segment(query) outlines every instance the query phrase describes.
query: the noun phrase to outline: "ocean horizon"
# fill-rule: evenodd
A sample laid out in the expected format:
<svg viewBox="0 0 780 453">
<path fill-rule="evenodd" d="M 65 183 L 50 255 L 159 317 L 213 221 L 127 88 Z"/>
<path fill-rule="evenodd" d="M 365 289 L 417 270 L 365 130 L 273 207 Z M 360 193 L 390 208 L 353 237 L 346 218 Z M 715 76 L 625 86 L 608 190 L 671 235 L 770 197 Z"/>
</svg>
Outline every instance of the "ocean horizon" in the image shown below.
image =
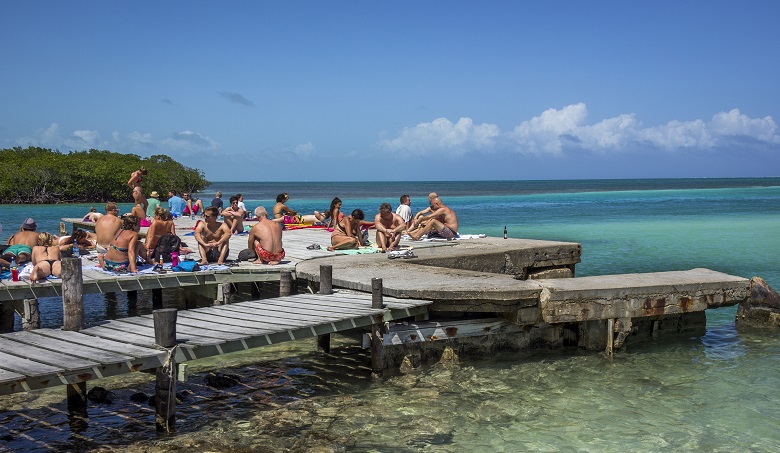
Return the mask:
<svg viewBox="0 0 780 453">
<path fill-rule="evenodd" d="M 127 394 L 154 386 L 141 376 L 112 382 L 118 396 L 111 406 L 90 405 L 89 428 L 75 436 L 62 413 L 64 390 L 0 398 L 0 440 L 1 451 L 100 450 L 148 451 L 186 446 L 192 451 L 249 449 L 263 447 L 278 451 L 312 444 L 347 451 L 617 451 L 733 451 L 775 451 L 780 448 L 780 400 L 776 364 L 780 356 L 780 339 L 775 331 L 736 331 L 734 307 L 708 310 L 706 334 L 628 343 L 612 358 L 578 350 L 501 353 L 489 358 L 466 358 L 454 366 L 427 365 L 411 373 L 372 380 L 369 373 L 353 364 L 367 361 L 368 354 L 347 338 L 337 339 L 332 357 L 318 354 L 312 342 L 296 342 L 192 365 L 194 377 L 181 385 L 195 396 L 178 407 L 181 417 L 175 437 L 161 440 L 154 435 L 153 413 L 125 401 Z M 207 206 L 216 191 L 222 191 L 224 199 L 241 192 L 248 208 L 271 207 L 278 193 L 289 193 L 289 207 L 304 213 L 325 209 L 335 195 L 342 199 L 344 212 L 359 208 L 372 218 L 381 202 L 390 202 L 395 208 L 401 195 L 410 194 L 414 213 L 427 206 L 427 194 L 433 190 L 458 214 L 461 233 L 501 236 L 506 226 L 510 237 L 578 242 L 583 245 L 582 262 L 576 266 L 576 276 L 583 276 L 707 268 L 747 278 L 760 276 L 776 289 L 780 288 L 780 178 L 601 179 L 603 180 L 352 182 L 214 182 L 199 195 Z M 34 217 L 42 230 L 57 231 L 61 217 L 82 217 L 92 204 L 0 205 L 5 238 L 12 234 L 26 217 Z M 215 367 L 240 375 L 243 385 L 227 394 L 203 387 L 200 375 Z M 129 312 L 127 299 L 120 295 L 113 299 L 90 297 L 88 318 L 123 317 Z M 45 326 L 54 328 L 61 319 L 61 302 L 54 297 L 41 306 Z M 134 310 L 152 309 L 144 298 Z"/>
</svg>

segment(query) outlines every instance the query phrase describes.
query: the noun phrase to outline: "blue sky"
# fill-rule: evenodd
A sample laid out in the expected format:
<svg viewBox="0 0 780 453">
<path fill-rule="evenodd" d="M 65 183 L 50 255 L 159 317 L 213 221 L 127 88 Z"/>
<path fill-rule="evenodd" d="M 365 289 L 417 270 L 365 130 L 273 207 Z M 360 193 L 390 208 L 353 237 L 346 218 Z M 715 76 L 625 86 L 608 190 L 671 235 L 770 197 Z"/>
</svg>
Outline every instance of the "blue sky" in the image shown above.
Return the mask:
<svg viewBox="0 0 780 453">
<path fill-rule="evenodd" d="M 777 30 L 780 3 L 772 1 L 540 2 L 470 2 L 450 1 L 338 2 L 31 1 L 2 3 L 0 35 L 0 147 L 39 146 L 67 151 L 95 148 L 141 155 L 167 154 L 186 165 L 202 169 L 211 181 L 458 180 L 780 176 L 780 135 L 776 122 L 780 107 L 780 34 Z"/>
</svg>

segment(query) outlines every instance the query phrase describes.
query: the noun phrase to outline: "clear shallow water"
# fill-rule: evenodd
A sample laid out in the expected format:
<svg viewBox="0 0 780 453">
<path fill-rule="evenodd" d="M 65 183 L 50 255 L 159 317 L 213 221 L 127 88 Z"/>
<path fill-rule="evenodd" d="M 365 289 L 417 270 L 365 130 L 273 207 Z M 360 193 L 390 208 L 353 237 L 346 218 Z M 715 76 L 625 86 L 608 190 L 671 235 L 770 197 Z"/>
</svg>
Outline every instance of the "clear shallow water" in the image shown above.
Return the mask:
<svg viewBox="0 0 780 453">
<path fill-rule="evenodd" d="M 0 442 L 0 449 L 21 450 L 99 449 L 103 446 L 138 451 L 187 447 L 189 451 L 234 451 L 267 446 L 270 451 L 299 450 L 320 446 L 357 451 L 636 451 L 731 451 L 735 450 L 776 451 L 780 446 L 780 398 L 776 366 L 780 353 L 780 342 L 776 333 L 736 332 L 733 323 L 735 308 L 708 311 L 708 328 L 705 336 L 631 344 L 609 361 L 601 355 L 576 351 L 509 354 L 447 366 L 428 366 L 411 374 L 372 380 L 367 372 L 368 355 L 345 340 L 334 357 L 323 357 L 313 351 L 313 342 L 297 342 L 195 365 L 195 376 L 178 388 L 194 392 L 179 408 L 178 434 L 172 439 L 155 439 L 151 409 L 129 402 L 129 394 L 140 389 L 150 395 L 153 384 L 143 375 L 130 390 L 119 390 L 112 406 L 91 406 L 89 428 L 76 436 L 65 418 L 61 390 L 0 399 L 0 440 L 7 432 L 14 440 Z M 399 194 L 410 193 L 415 211 L 425 206 L 427 193 L 433 189 L 458 213 L 462 232 L 500 235 L 506 224 L 510 236 L 582 242 L 583 262 L 576 267 L 578 276 L 633 272 L 647 272 L 705 267 L 745 277 L 758 275 L 780 289 L 780 273 L 776 264 L 780 249 L 780 179 L 730 180 L 675 180 L 524 182 L 299 184 L 290 188 L 278 183 L 220 184 L 212 187 L 227 194 L 241 191 L 251 209 L 260 202 L 269 208 L 277 192 L 289 192 L 290 206 L 304 212 L 325 208 L 334 194 L 343 198 L 345 209 L 362 208 L 372 213 L 383 200 L 396 205 Z M 82 215 L 90 206 L 0 206 L 0 222 L 18 226 L 26 216 L 34 216 L 42 227 L 55 231 L 60 217 Z M 133 307 L 121 295 L 113 302 L 96 295 L 87 317 L 119 317 L 151 310 L 151 302 L 142 297 Z M 229 367 L 242 378 L 242 385 L 223 392 L 204 387 L 200 371 L 216 365 Z M 54 327 L 62 318 L 55 298 L 44 312 L 45 322 Z"/>
</svg>

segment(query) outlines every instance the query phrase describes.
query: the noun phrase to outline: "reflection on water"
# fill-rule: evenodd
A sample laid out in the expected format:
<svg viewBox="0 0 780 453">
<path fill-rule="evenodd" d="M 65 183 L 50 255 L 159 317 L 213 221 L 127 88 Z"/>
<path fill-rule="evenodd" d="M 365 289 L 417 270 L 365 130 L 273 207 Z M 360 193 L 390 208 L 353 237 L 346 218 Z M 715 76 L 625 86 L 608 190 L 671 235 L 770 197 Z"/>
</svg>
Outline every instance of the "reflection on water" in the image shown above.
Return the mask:
<svg viewBox="0 0 780 453">
<path fill-rule="evenodd" d="M 152 407 L 129 400 L 135 392 L 153 394 L 153 381 L 145 375 L 135 377 L 135 384 L 114 388 L 111 405 L 90 404 L 87 428 L 76 434 L 68 423 L 62 389 L 8 398 L 0 419 L 0 449 L 33 451 L 96 450 L 127 451 L 239 451 L 265 448 L 269 451 L 305 451 L 319 446 L 340 451 L 474 451 L 479 452 L 540 450 L 622 450 L 731 451 L 737 446 L 755 451 L 776 451 L 780 446 L 780 399 L 776 391 L 780 384 L 774 363 L 763 358 L 777 356 L 780 341 L 764 333 L 738 334 L 731 323 L 712 326 L 703 337 L 667 339 L 632 344 L 609 360 L 600 353 L 566 352 L 505 353 L 482 360 L 466 359 L 457 364 L 426 366 L 410 374 L 392 374 L 380 379 L 371 379 L 368 354 L 346 338 L 334 337 L 332 356 L 319 355 L 312 339 L 192 363 L 189 380 L 177 386 L 183 401 L 178 405 L 177 434 L 172 437 L 156 437 Z M 239 376 L 239 385 L 217 390 L 204 384 L 205 375 L 214 368 Z"/>
</svg>

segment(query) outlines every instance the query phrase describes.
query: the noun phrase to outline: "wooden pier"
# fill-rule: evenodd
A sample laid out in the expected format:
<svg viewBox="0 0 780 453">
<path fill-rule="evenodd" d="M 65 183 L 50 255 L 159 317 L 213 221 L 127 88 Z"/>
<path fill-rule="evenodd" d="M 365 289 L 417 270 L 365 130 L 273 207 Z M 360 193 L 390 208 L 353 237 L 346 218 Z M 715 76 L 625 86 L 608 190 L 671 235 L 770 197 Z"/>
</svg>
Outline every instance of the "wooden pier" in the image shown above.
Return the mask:
<svg viewBox="0 0 780 453">
<path fill-rule="evenodd" d="M 177 343 L 174 360 L 178 363 L 274 344 L 371 326 L 379 315 L 385 322 L 424 314 L 429 301 L 384 298 L 385 308 L 372 309 L 372 295 L 340 291 L 331 295 L 307 294 L 238 303 L 225 306 L 179 311 L 176 325 Z M 152 315 L 97 322 L 77 332 L 57 329 L 41 329 L 1 334 L 0 340 L 0 395 L 80 382 L 160 367 L 166 362 L 168 352 L 157 347 Z"/>
</svg>

